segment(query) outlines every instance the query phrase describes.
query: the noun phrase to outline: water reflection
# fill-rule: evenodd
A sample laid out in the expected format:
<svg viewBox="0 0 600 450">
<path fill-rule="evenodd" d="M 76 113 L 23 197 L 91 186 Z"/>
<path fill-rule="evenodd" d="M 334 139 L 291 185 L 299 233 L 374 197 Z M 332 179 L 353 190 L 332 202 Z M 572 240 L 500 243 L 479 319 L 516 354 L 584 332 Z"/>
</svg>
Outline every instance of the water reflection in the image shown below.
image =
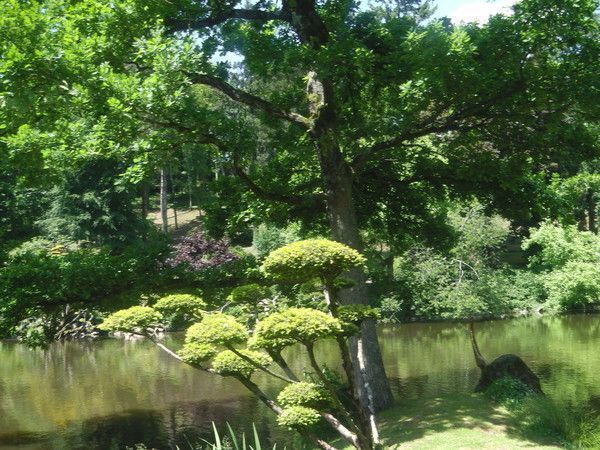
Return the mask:
<svg viewBox="0 0 600 450">
<path fill-rule="evenodd" d="M 236 381 L 207 375 L 180 364 L 145 341 L 104 340 L 99 342 L 55 344 L 46 352 L 29 350 L 14 342 L 0 342 L 0 449 L 120 449 L 142 442 L 157 448 L 187 447 L 187 440 L 209 434 L 212 421 L 223 425 L 227 420 L 236 428 L 247 429 L 253 421 L 263 434 L 279 442 L 287 439 L 287 434 L 275 426 L 270 412 L 246 392 Z M 519 354 L 539 374 L 546 392 L 558 399 L 600 406 L 600 316 L 578 316 L 533 318 L 483 323 L 477 326 L 480 346 L 487 359 L 509 352 Z M 465 325 L 434 323 L 380 328 L 383 356 L 397 399 L 427 398 L 443 394 L 470 391 L 477 382 L 478 372 L 473 361 Z M 333 342 L 324 342 L 319 347 L 318 357 L 322 363 L 331 367 L 339 366 Z M 298 373 L 308 367 L 308 363 L 295 348 L 287 352 Z M 257 381 L 269 392 L 275 393 L 280 387 L 278 382 L 259 377 Z M 179 337 L 169 338 L 175 347 Z"/>
</svg>

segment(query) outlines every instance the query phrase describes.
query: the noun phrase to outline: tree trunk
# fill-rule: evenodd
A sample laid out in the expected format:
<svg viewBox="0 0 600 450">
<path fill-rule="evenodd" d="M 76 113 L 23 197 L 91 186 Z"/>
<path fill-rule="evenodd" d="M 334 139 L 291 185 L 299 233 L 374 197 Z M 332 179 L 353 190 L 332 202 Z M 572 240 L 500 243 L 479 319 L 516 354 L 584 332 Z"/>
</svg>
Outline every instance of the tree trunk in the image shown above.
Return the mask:
<svg viewBox="0 0 600 450">
<path fill-rule="evenodd" d="M 170 185 L 171 189 L 172 199 L 172 206 L 174 213 L 174 226 L 176 231 L 178 228 L 178 222 L 176 206 L 175 204 L 176 198 L 175 186 L 174 181 L 172 170 L 172 168 L 169 168 Z"/>
<path fill-rule="evenodd" d="M 323 178 L 325 182 L 327 208 L 333 239 L 360 251 L 362 248 L 352 194 L 352 179 L 350 170 L 331 134 L 327 133 L 320 136 L 317 142 Z M 377 412 L 393 405 L 393 397 L 385 371 L 381 354 L 374 320 L 364 320 L 361 326 L 362 350 L 363 361 L 359 365 L 358 356 L 359 352 L 357 338 L 350 338 L 350 350 L 361 403 L 365 411 L 369 411 L 370 398 L 365 386 L 369 386 L 372 393 L 372 405 Z M 359 269 L 355 269 L 344 275 L 355 283 L 351 289 L 345 289 L 340 292 L 340 299 L 342 304 L 369 304 L 365 272 Z M 364 366 L 361 372 L 360 365 Z"/>
<path fill-rule="evenodd" d="M 167 178 L 166 169 L 163 167 L 161 167 L 160 172 L 160 210 L 162 225 L 162 231 L 166 234 L 168 231 L 168 203 Z"/>
<path fill-rule="evenodd" d="M 147 183 L 148 182 L 143 182 L 142 187 L 141 199 L 142 201 L 142 216 L 144 219 L 147 217 L 149 210 L 149 187 Z"/>
<path fill-rule="evenodd" d="M 596 212 L 596 203 L 594 198 L 594 194 L 593 189 L 589 188 L 586 194 L 586 202 L 588 217 L 588 230 L 596 234 L 597 234 L 598 230 L 596 224 L 596 220 L 595 216 Z"/>
</svg>

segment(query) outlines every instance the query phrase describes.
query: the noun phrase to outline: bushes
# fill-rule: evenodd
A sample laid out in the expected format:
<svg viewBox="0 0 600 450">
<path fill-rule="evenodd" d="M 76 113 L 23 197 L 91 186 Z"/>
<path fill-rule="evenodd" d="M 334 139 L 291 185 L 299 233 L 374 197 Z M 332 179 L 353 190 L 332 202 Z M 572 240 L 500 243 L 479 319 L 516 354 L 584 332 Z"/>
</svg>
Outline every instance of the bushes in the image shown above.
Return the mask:
<svg viewBox="0 0 600 450">
<path fill-rule="evenodd" d="M 253 245 L 259 258 L 262 258 L 274 250 L 278 248 L 301 239 L 300 234 L 300 228 L 298 224 L 292 224 L 282 229 L 264 224 L 261 224 L 255 229 L 253 239 Z"/>
<path fill-rule="evenodd" d="M 513 378 L 506 377 L 495 381 L 485 393 L 486 397 L 507 407 L 522 425 L 524 433 L 546 436 L 560 441 L 570 448 L 600 448 L 600 417 L 592 411 L 579 407 L 559 403 L 545 396 L 534 395 L 528 386 Z"/>
<path fill-rule="evenodd" d="M 549 310 L 559 312 L 585 308 L 600 303 L 600 237 L 590 232 L 577 230 L 574 226 L 567 226 L 563 227 L 544 222 L 539 228 L 532 230 L 530 238 L 523 243 L 523 248 L 532 252 L 529 262 L 529 268 L 533 271 L 540 274 L 543 284 L 546 297 L 546 305 Z"/>
<path fill-rule="evenodd" d="M 83 248 L 71 251 L 51 252 L 42 250 L 37 242 L 30 250 L 14 252 L 5 266 L 0 269 L 0 332 L 4 335 L 12 333 L 16 324 L 21 320 L 29 316 L 44 313 L 51 313 L 66 304 L 82 304 L 91 307 L 99 307 L 108 296 L 123 292 L 143 283 L 147 288 L 160 282 L 158 265 L 166 252 L 166 246 L 161 241 L 150 245 L 137 244 L 129 247 L 119 254 L 112 254 L 107 248 Z"/>
<path fill-rule="evenodd" d="M 563 268 L 549 273 L 546 277 L 545 286 L 547 290 L 548 296 L 547 304 L 550 309 L 557 311 L 564 311 L 585 308 L 586 306 L 596 304 L 600 302 L 600 266 L 596 263 L 572 261 L 565 264 Z"/>
</svg>

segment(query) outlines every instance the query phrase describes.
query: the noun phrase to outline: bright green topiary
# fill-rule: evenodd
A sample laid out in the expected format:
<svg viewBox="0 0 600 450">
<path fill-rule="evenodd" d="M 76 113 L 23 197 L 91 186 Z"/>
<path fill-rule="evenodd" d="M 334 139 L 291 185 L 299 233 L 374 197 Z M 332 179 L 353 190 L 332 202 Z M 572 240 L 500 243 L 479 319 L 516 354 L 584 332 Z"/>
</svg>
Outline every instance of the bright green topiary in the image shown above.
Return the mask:
<svg viewBox="0 0 600 450">
<path fill-rule="evenodd" d="M 221 375 L 226 376 L 233 376 L 246 378 L 250 378 L 257 368 L 249 362 L 245 360 L 230 350 L 226 350 L 217 354 L 212 363 L 212 368 Z M 265 367 L 271 364 L 271 359 L 263 353 L 249 350 L 240 350 L 239 352 L 246 356 L 261 366 Z"/>
<path fill-rule="evenodd" d="M 332 398 L 322 389 L 322 387 L 314 383 L 301 381 L 303 382 L 299 382 L 290 384 L 283 389 L 279 394 L 277 398 L 278 402 L 284 407 L 297 406 L 302 406 L 320 409 L 327 407 Z"/>
<path fill-rule="evenodd" d="M 254 305 L 258 303 L 259 301 L 269 297 L 270 295 L 270 290 L 267 288 L 254 283 L 251 284 L 245 285 L 234 288 L 230 294 L 228 300 L 234 303 L 239 304 L 247 304 Z"/>
<path fill-rule="evenodd" d="M 241 324 L 232 316 L 220 313 L 214 313 L 205 316 L 201 322 L 195 324 L 188 328 L 185 339 L 185 343 L 204 343 L 227 346 L 239 344 L 246 342 L 248 336 L 245 327 Z"/>
<path fill-rule="evenodd" d="M 267 256 L 262 267 L 265 273 L 275 279 L 290 282 L 302 282 L 317 277 L 327 280 L 332 280 L 339 275 L 349 269 L 364 266 L 365 258 L 357 251 L 340 243 L 324 239 L 312 239 L 292 243 L 274 251 Z"/>
<path fill-rule="evenodd" d="M 98 328 L 106 331 L 137 332 L 142 332 L 149 328 L 156 327 L 160 325 L 163 316 L 157 311 L 150 307 L 144 306 L 134 306 L 127 309 L 120 310 L 108 316 Z"/>
<path fill-rule="evenodd" d="M 320 419 L 320 415 L 318 411 L 312 408 L 301 406 L 291 406 L 284 409 L 277 419 L 278 424 L 288 428 L 291 430 L 304 429 L 316 425 Z"/>
<path fill-rule="evenodd" d="M 201 343 L 186 343 L 183 347 L 179 352 L 179 354 L 183 360 L 185 362 L 192 365 L 198 366 L 202 363 L 214 357 L 217 353 L 217 349 L 213 346 L 209 344 Z"/>
<path fill-rule="evenodd" d="M 323 312 L 317 310 L 306 308 L 291 308 L 284 311 L 274 313 L 262 320 L 257 324 L 252 342 L 257 348 L 273 348 L 273 343 L 283 344 L 280 348 L 298 342 L 306 344 L 314 342 L 319 339 L 336 336 L 343 332 L 340 321 Z"/>
<path fill-rule="evenodd" d="M 153 307 L 165 315 L 174 315 L 176 316 L 191 315 L 199 316 L 206 307 L 206 303 L 199 297 L 188 294 L 172 294 L 159 299 Z"/>
</svg>

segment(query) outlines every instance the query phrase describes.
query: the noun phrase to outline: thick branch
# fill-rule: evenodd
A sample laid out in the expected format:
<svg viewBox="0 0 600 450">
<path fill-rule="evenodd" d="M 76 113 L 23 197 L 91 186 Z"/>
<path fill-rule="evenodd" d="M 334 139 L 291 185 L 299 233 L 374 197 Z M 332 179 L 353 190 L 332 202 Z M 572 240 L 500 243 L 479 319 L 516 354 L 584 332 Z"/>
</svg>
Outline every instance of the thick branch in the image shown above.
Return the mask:
<svg viewBox="0 0 600 450">
<path fill-rule="evenodd" d="M 284 10 L 276 11 L 267 11 L 255 9 L 250 9 L 240 8 L 231 10 L 220 14 L 216 14 L 203 18 L 186 19 L 176 18 L 170 18 L 165 20 L 165 24 L 171 32 L 182 31 L 197 30 L 218 25 L 230 20 L 237 19 L 265 22 L 273 20 L 288 22 L 292 19 L 289 12 Z"/>
<path fill-rule="evenodd" d="M 273 360 L 286 374 L 289 379 L 297 382 L 299 380 L 280 353 L 280 352 L 272 350 L 274 351 L 266 351 Z"/>
<path fill-rule="evenodd" d="M 321 412 L 321 416 L 346 440 L 353 445 L 358 448 L 360 444 L 357 435 L 353 433 L 340 422 L 336 417 L 329 413 Z"/>
<path fill-rule="evenodd" d="M 188 73 L 187 75 L 193 83 L 195 83 L 209 86 L 221 92 L 230 98 L 249 107 L 254 111 L 259 110 L 265 112 L 274 117 L 280 118 L 301 126 L 306 129 L 310 129 L 311 121 L 302 115 L 282 109 L 270 102 L 262 98 L 235 87 L 220 78 L 206 74 Z"/>
<path fill-rule="evenodd" d="M 407 141 L 415 139 L 436 133 L 447 133 L 453 131 L 467 131 L 479 128 L 487 124 L 491 119 L 495 118 L 494 114 L 490 114 L 490 108 L 499 103 L 505 101 L 515 95 L 524 90 L 526 86 L 524 81 L 519 79 L 508 85 L 498 93 L 485 100 L 469 105 L 440 121 L 438 116 L 424 123 L 416 126 L 395 137 L 382 141 L 376 143 L 369 148 L 359 154 L 353 161 L 352 166 L 355 170 L 361 167 L 372 157 L 380 152 L 400 145 Z"/>
<path fill-rule="evenodd" d="M 287 378 L 276 373 L 265 367 L 242 353 L 232 346 L 228 346 L 228 349 L 247 362 L 258 369 L 276 378 L 289 383 L 294 383 L 295 381 Z"/>
</svg>

